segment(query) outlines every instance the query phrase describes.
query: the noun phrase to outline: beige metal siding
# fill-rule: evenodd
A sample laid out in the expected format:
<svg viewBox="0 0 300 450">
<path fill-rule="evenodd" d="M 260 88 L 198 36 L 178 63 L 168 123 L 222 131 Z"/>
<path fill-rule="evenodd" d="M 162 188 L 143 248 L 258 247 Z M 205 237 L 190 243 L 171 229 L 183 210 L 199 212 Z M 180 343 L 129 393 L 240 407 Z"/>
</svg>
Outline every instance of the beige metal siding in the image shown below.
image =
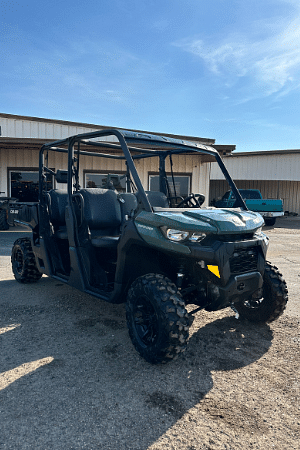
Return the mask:
<svg viewBox="0 0 300 450">
<path fill-rule="evenodd" d="M 237 180 L 275 180 L 300 181 L 300 153 L 289 153 L 287 150 L 286 153 L 274 154 L 275 153 L 265 154 L 245 155 L 223 157 L 223 160 L 232 177 Z M 216 163 L 211 163 L 211 179 L 223 179 L 222 173 Z"/>
<path fill-rule="evenodd" d="M 247 155 L 231 156 L 223 158 L 225 164 L 236 184 L 238 188 L 250 189 L 251 188 L 260 190 L 264 198 L 281 198 L 283 202 L 284 211 L 294 212 L 300 215 L 300 153 L 296 151 L 277 153 L 270 153 Z M 211 167 L 210 200 L 219 198 L 229 189 L 228 185 L 216 163 L 211 163 Z"/>
<path fill-rule="evenodd" d="M 31 120 L 26 120 L 7 118 L 0 118 L 1 132 L 2 137 L 21 138 L 53 139 L 61 139 L 69 136 L 73 134 L 84 133 L 84 132 L 93 131 L 93 129 L 87 127 L 87 128 L 63 125 Z"/>
<path fill-rule="evenodd" d="M 34 120 L 14 118 L 10 118 L 0 117 L 1 137 L 20 138 L 52 139 L 55 140 L 63 139 L 69 136 L 95 131 L 99 131 L 99 128 L 88 126 L 75 126 L 63 124 L 57 124 L 49 122 L 45 122 L 38 120 Z M 105 137 L 101 140 L 108 141 L 114 141 L 115 139 Z"/>
<path fill-rule="evenodd" d="M 11 195 L 8 188 L 9 180 L 8 169 L 17 168 L 30 169 L 34 169 L 38 170 L 39 162 L 39 151 L 26 149 L 27 150 L 16 150 L 12 152 L 9 152 L 2 149 L 0 152 L 0 175 L 1 179 L 0 190 L 6 193 L 0 195 Z M 66 154 L 49 152 L 49 167 L 57 169 L 67 169 L 67 158 Z M 63 185 L 57 185 L 57 188 L 63 188 Z"/>
<path fill-rule="evenodd" d="M 4 164 L 5 160 L 4 153 L 1 149 L 0 151 L 0 191 L 4 193 L 5 194 L 0 194 L 0 196 L 5 196 L 7 191 L 6 176 L 6 164 Z"/>
<path fill-rule="evenodd" d="M 209 165 L 201 163 L 201 157 L 193 157 L 184 155 L 180 156 L 173 156 L 173 168 L 174 174 L 179 173 L 186 173 L 192 175 L 192 180 L 191 191 L 195 193 L 203 193 L 208 200 L 209 186 Z M 2 149 L 0 151 L 0 190 L 7 193 L 8 184 L 7 171 L 8 168 L 34 168 L 38 169 L 39 161 L 39 151 L 26 149 L 20 150 L 9 151 Z M 90 170 L 120 172 L 126 172 L 126 168 L 125 161 L 95 157 L 82 157 L 80 163 L 80 184 L 84 187 L 84 170 Z M 158 166 L 158 158 L 147 159 L 136 161 L 136 167 L 142 183 L 146 190 L 149 188 L 149 173 L 157 172 Z M 56 169 L 67 169 L 67 155 L 62 153 L 49 152 L 49 167 Z M 167 161 L 166 167 L 167 173 L 171 170 L 169 161 Z M 57 188 L 64 188 L 64 185 L 57 185 Z"/>
</svg>

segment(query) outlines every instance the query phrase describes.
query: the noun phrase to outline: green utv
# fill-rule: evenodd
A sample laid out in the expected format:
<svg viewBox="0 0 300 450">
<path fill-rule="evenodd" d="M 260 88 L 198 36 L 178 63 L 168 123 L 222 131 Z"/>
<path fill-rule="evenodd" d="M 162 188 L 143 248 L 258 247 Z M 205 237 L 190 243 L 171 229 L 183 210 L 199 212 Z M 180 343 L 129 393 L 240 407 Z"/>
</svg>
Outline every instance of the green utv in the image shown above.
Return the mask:
<svg viewBox="0 0 300 450">
<path fill-rule="evenodd" d="M 200 309 L 213 312 L 230 306 L 241 318 L 256 322 L 271 322 L 283 313 L 288 299 L 286 284 L 277 268 L 266 262 L 268 239 L 262 232 L 263 220 L 259 214 L 249 211 L 216 150 L 201 144 L 123 130 L 110 129 L 73 136 L 44 145 L 40 151 L 39 162 L 39 201 L 35 203 L 15 203 L 10 213 L 10 221 L 30 227 L 32 231 L 31 238 L 17 239 L 12 250 L 12 270 L 17 281 L 23 283 L 37 282 L 44 274 L 110 303 L 126 303 L 126 315 L 130 338 L 139 354 L 150 363 L 163 363 L 169 361 L 185 350 L 188 341 L 191 316 Z M 204 195 L 191 193 L 184 198 L 177 195 L 172 161 L 185 155 L 201 155 L 204 161 L 217 161 L 236 198 L 235 209 L 201 207 L 205 200 Z M 101 168 L 105 158 L 115 158 L 125 175 L 108 174 L 102 186 L 81 188 L 79 182 L 83 172 L 80 163 L 92 171 L 93 163 L 98 156 Z M 137 169 L 143 172 L 150 157 L 157 166 L 156 172 L 159 185 L 158 191 L 144 191 Z M 52 152 L 61 153 L 60 161 L 67 157 L 68 170 L 53 170 L 54 165 L 51 159 Z M 47 189 L 49 174 L 60 184 L 65 183 L 66 189 Z M 115 189 L 120 183 L 121 177 L 125 187 L 122 192 Z M 186 305 L 196 305 L 187 309 Z"/>
</svg>

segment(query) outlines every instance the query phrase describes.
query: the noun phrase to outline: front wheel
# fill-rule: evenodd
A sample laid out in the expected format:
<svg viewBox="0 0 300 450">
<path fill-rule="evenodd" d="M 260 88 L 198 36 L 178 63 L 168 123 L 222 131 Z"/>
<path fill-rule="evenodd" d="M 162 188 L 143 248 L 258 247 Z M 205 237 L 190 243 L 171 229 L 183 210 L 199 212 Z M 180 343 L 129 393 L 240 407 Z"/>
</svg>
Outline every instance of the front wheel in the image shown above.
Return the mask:
<svg viewBox="0 0 300 450">
<path fill-rule="evenodd" d="M 36 263 L 34 254 L 31 246 L 31 242 L 29 238 L 21 238 L 16 240 L 13 246 L 11 260 L 13 273 L 16 280 L 21 283 L 32 283 L 38 281 L 42 277 L 42 273 L 38 269 Z"/>
<path fill-rule="evenodd" d="M 263 280 L 263 286 L 258 295 L 258 293 L 253 294 L 251 298 L 234 304 L 235 309 L 239 312 L 240 318 L 255 322 L 271 322 L 277 319 L 281 315 L 282 315 L 288 300 L 288 292 L 286 283 L 276 266 L 274 266 L 267 262 L 265 268 Z"/>
<path fill-rule="evenodd" d="M 126 315 L 129 334 L 133 344 L 142 357 L 147 361 L 151 363 L 164 363 L 176 358 L 178 354 L 184 351 L 186 347 L 189 334 L 189 317 L 185 308 L 185 304 L 175 284 L 163 275 L 151 273 L 140 277 L 133 283 L 128 293 L 126 308 Z"/>
</svg>

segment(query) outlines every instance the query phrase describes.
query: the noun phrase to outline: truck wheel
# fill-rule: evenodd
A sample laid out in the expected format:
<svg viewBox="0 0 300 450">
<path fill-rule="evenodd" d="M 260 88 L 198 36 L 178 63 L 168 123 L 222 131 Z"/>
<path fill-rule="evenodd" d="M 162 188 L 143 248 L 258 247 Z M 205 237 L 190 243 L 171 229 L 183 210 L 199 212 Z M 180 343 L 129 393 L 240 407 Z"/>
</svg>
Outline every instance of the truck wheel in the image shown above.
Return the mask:
<svg viewBox="0 0 300 450">
<path fill-rule="evenodd" d="M 31 245 L 31 242 L 29 238 L 21 238 L 16 240 L 13 246 L 11 259 L 12 265 L 12 270 L 15 278 L 18 282 L 23 283 L 29 283 L 36 282 L 42 277 L 42 273 L 40 273 L 36 265 L 35 257 L 34 256 Z"/>
<path fill-rule="evenodd" d="M 2 231 L 10 229 L 7 221 L 6 210 L 0 210 L 0 230 Z"/>
<path fill-rule="evenodd" d="M 242 302 L 235 303 L 234 306 L 240 315 L 240 318 L 255 322 L 271 322 L 277 319 L 281 315 L 282 315 L 288 300 L 288 292 L 286 283 L 276 266 L 273 266 L 267 262 L 265 268 L 263 280 L 262 296 L 259 298 L 255 298 L 255 294 L 249 299 Z"/>
<path fill-rule="evenodd" d="M 276 221 L 276 218 L 267 218 L 265 217 L 264 219 L 266 227 L 267 226 L 274 226 Z"/>
<path fill-rule="evenodd" d="M 126 315 L 128 328 L 130 337 L 136 349 L 145 360 L 151 363 L 164 363 L 176 358 L 179 353 L 183 352 L 186 348 L 189 332 L 189 317 L 185 308 L 185 304 L 175 284 L 163 275 L 151 273 L 140 277 L 134 281 L 128 293 L 126 307 Z"/>
</svg>

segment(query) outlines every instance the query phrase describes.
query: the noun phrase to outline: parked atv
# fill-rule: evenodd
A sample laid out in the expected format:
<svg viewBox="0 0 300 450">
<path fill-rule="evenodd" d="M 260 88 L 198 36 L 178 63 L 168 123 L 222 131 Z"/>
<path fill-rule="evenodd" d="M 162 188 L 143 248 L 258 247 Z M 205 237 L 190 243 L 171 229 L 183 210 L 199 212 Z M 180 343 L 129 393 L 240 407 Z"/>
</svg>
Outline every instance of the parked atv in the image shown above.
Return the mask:
<svg viewBox="0 0 300 450">
<path fill-rule="evenodd" d="M 257 322 L 271 322 L 283 313 L 288 299 L 286 284 L 277 268 L 266 261 L 268 238 L 260 231 L 264 223 L 260 214 L 249 211 L 216 150 L 204 145 L 151 135 L 113 129 L 78 135 L 43 146 L 40 152 L 39 179 L 39 201 L 35 203 L 16 203 L 9 219 L 32 229 L 31 238 L 17 239 L 12 250 L 12 270 L 17 281 L 23 283 L 36 282 L 44 274 L 111 303 L 126 303 L 126 315 L 130 338 L 139 354 L 150 363 L 160 363 L 169 361 L 185 350 L 188 341 L 190 317 L 199 310 L 216 311 L 231 306 L 242 318 Z M 222 209 L 202 206 L 205 196 L 190 193 L 184 199 L 177 195 L 175 181 L 171 187 L 170 178 L 174 181 L 172 158 L 188 154 L 200 155 L 207 160 L 216 160 L 236 197 L 236 209 Z M 87 172 L 95 157 L 115 159 L 126 163 L 126 192 L 120 193 L 114 188 L 120 183 L 108 175 L 106 187 L 81 188 L 81 163 Z M 145 191 L 135 165 L 144 171 L 150 157 L 158 163 L 159 191 Z M 47 156 L 52 152 L 68 153 L 68 171 L 49 169 Z M 52 174 L 57 183 L 66 183 L 66 190 L 55 189 L 47 190 L 47 174 Z M 186 307 L 192 304 L 196 307 L 188 313 Z M 171 178 L 166 171 L 166 161 L 171 171 Z"/>
<path fill-rule="evenodd" d="M 8 230 L 9 229 L 8 218 L 8 211 L 10 204 L 11 203 L 15 202 L 17 200 L 16 198 L 4 197 L 0 197 L 0 231 Z M 1 191 L 0 194 L 2 193 Z"/>
</svg>

